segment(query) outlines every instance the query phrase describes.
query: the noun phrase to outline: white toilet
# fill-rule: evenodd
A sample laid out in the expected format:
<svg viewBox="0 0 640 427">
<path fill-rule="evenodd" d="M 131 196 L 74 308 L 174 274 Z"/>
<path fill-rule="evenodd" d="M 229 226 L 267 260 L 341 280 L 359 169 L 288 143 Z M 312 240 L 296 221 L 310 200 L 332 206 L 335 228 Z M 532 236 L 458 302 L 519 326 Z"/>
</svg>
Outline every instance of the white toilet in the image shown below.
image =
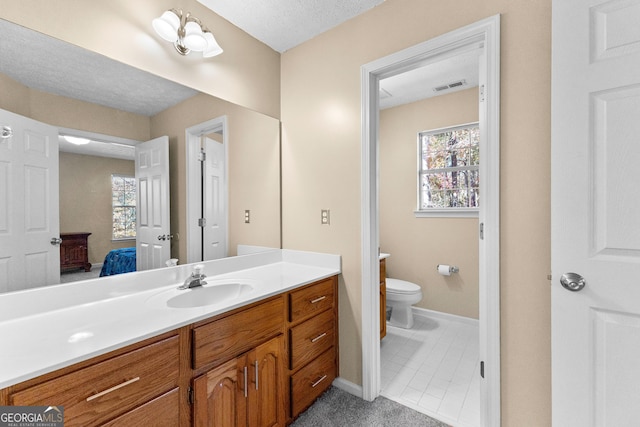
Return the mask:
<svg viewBox="0 0 640 427">
<path fill-rule="evenodd" d="M 386 278 L 386 301 L 387 307 L 391 307 L 391 317 L 389 321 L 390 325 L 408 329 L 413 328 L 413 314 L 411 309 L 411 305 L 418 303 L 423 297 L 421 289 L 417 284 L 402 280 L 390 278 Z"/>
</svg>

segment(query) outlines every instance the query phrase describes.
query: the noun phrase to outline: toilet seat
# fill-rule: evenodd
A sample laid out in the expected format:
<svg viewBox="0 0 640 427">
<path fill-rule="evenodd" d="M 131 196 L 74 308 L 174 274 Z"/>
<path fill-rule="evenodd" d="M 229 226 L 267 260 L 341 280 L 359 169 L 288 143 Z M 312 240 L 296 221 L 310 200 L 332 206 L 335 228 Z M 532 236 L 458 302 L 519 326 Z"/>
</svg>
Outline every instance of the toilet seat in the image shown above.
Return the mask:
<svg viewBox="0 0 640 427">
<path fill-rule="evenodd" d="M 387 293 L 406 294 L 413 294 L 421 291 L 421 287 L 414 283 L 398 279 L 386 278 L 386 287 Z"/>
</svg>

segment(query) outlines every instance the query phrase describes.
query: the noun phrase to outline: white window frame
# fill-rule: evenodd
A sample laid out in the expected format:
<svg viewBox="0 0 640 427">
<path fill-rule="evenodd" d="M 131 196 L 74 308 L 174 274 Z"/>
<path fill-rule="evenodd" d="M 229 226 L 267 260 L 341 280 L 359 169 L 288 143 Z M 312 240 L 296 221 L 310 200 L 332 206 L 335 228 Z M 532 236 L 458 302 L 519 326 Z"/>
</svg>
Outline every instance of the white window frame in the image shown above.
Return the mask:
<svg viewBox="0 0 640 427">
<path fill-rule="evenodd" d="M 430 130 L 422 131 L 417 134 L 417 191 L 416 193 L 417 207 L 413 214 L 418 218 L 425 217 L 477 217 L 479 216 L 479 207 L 470 208 L 466 207 L 433 208 L 421 209 L 422 203 L 421 178 L 425 170 L 422 169 L 422 136 L 437 134 L 473 127 L 479 127 L 479 121 L 464 124 L 451 126 Z M 470 166 L 454 169 L 457 170 L 479 170 L 480 163 L 476 166 Z M 443 172 L 450 168 L 444 168 Z"/>
<path fill-rule="evenodd" d="M 136 240 L 137 231 L 137 227 L 135 226 L 136 222 L 134 220 L 134 231 L 136 231 L 136 235 L 126 237 L 118 238 L 114 236 L 114 209 L 117 207 L 128 207 L 125 205 L 114 205 L 113 200 L 113 178 L 127 178 L 131 179 L 137 184 L 134 176 L 131 176 L 123 174 L 111 174 L 111 199 L 112 203 L 111 210 L 111 229 L 112 241 L 123 241 Z M 137 214 L 137 205 L 136 207 L 136 216 Z"/>
</svg>

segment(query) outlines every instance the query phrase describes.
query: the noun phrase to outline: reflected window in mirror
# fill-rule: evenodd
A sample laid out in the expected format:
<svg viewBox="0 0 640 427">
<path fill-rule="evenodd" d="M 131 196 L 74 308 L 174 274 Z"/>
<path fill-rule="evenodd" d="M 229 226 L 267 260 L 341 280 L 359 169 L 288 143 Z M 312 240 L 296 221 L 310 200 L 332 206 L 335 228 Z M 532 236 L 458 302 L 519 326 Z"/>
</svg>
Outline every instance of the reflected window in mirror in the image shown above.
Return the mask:
<svg viewBox="0 0 640 427">
<path fill-rule="evenodd" d="M 113 240 L 127 240 L 136 238 L 136 182 L 135 177 L 119 175 L 112 175 L 112 216 L 113 220 L 112 235 Z"/>
</svg>

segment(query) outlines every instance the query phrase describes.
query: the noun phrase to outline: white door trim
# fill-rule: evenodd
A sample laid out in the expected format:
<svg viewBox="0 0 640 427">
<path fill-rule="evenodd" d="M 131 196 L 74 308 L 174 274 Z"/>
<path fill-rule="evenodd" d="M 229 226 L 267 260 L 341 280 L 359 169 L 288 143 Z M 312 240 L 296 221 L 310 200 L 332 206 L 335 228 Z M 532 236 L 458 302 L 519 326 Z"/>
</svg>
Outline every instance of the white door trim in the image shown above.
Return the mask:
<svg viewBox="0 0 640 427">
<path fill-rule="evenodd" d="M 186 263 L 199 262 L 198 256 L 201 252 L 201 230 L 197 223 L 200 216 L 202 202 L 201 197 L 200 165 L 198 160 L 199 148 L 199 139 L 201 135 L 222 130 L 225 162 L 226 167 L 225 172 L 225 182 L 228 182 L 228 133 L 227 116 L 224 115 L 185 129 L 186 153 L 186 160 L 187 174 L 186 179 L 187 207 L 187 258 Z M 228 253 L 229 229 L 226 225 L 225 253 Z M 225 196 L 225 204 L 227 210 L 228 208 L 228 190 Z"/>
<path fill-rule="evenodd" d="M 486 70 L 486 86 L 484 91 L 486 135 L 481 142 L 483 157 L 481 168 L 481 190 L 483 201 L 479 214 L 479 222 L 484 225 L 484 239 L 479 241 L 480 360 L 484 361 L 484 378 L 481 382 L 481 414 L 483 426 L 500 426 L 500 298 L 499 217 L 500 209 L 499 186 L 499 167 L 500 151 L 499 142 L 500 120 L 500 16 L 496 15 L 361 66 L 362 142 L 361 175 L 362 273 L 362 322 L 363 398 L 371 401 L 379 395 L 380 387 L 379 300 L 378 286 L 379 280 L 378 156 L 379 108 L 378 90 L 379 80 L 418 67 L 439 55 L 472 43 L 483 43 L 485 53 L 480 59 Z"/>
</svg>

